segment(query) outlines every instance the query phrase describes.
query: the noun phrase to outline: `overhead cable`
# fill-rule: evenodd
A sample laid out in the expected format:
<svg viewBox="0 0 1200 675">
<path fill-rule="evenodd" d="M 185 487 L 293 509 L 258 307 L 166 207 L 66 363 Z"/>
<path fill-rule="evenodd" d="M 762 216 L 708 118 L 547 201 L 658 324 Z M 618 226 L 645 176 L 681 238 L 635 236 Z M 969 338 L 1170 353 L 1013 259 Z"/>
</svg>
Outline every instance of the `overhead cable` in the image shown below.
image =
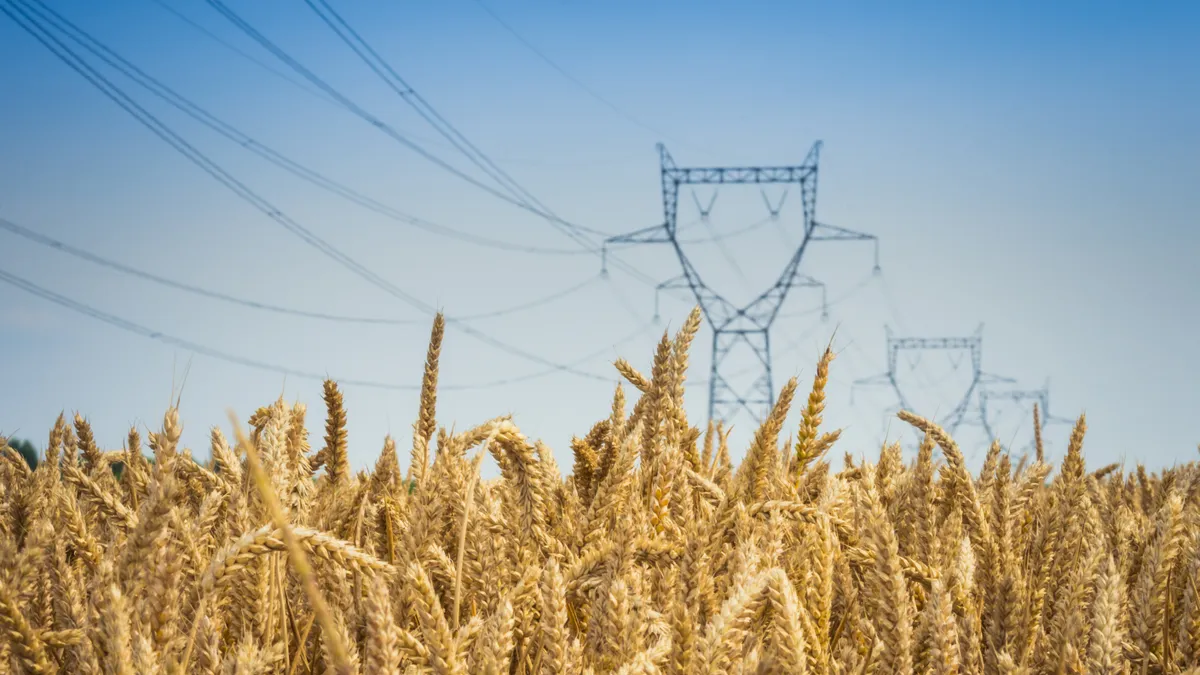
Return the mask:
<svg viewBox="0 0 1200 675">
<path fill-rule="evenodd" d="M 432 233 L 477 245 L 502 250 L 534 254 L 555 255 L 587 255 L 587 250 L 543 247 L 512 243 L 478 235 L 435 223 L 406 213 L 363 194 L 316 171 L 286 156 L 236 128 L 147 73 L 39 0 L 32 0 L 32 5 L 27 5 L 28 10 L 64 33 L 74 42 L 151 93 L 217 133 L 290 173 L 318 187 L 390 219 L 407 224 Z"/>
<path fill-rule="evenodd" d="M 549 209 L 494 162 L 450 123 L 401 77 L 397 71 L 371 47 L 359 33 L 325 0 L 303 0 L 326 25 L 391 89 L 415 110 L 419 116 L 427 122 L 479 169 L 507 189 L 517 198 L 549 214 Z M 578 233 L 583 229 L 570 223 L 563 224 Z"/>
<path fill-rule="evenodd" d="M 195 342 L 172 336 L 105 312 L 47 289 L 0 269 L 0 280 L 40 298 L 129 332 L 173 346 L 223 361 L 251 368 L 312 380 L 334 379 L 344 385 L 400 391 L 420 391 L 420 386 L 369 380 L 339 378 L 247 358 L 212 348 Z M 509 385 L 541 378 L 560 372 L 560 368 L 551 368 L 526 375 L 495 380 L 485 383 L 470 385 L 439 384 L 439 390 L 448 391 L 476 390 Z M 598 357 L 617 345 L 630 340 L 648 330 L 649 323 L 612 345 L 576 360 L 572 365 L 578 365 Z M 596 378 L 611 382 L 616 377 L 602 378 Z"/>
<path fill-rule="evenodd" d="M 342 106 L 390 137 L 446 170 L 497 198 L 541 217 L 595 255 L 603 257 L 604 253 L 600 246 L 586 237 L 582 233 L 608 237 L 608 233 L 567 221 L 523 199 L 502 192 L 475 179 L 428 152 L 350 99 L 314 73 L 264 35 L 220 0 L 206 0 L 206 2 L 239 29 L 277 57 L 296 72 L 337 99 Z M 615 266 L 630 276 L 648 285 L 655 286 L 657 282 L 634 266 L 614 257 Z M 351 40 L 346 35 L 354 36 L 353 29 L 347 27 L 346 33 L 337 32 L 343 40 Z M 317 13 L 328 25 L 330 21 L 337 22 L 339 18 Z M 384 63 L 371 68 L 382 77 L 378 68 L 391 68 Z M 367 58 L 362 51 L 355 49 L 360 58 Z"/>
<path fill-rule="evenodd" d="M 0 217 L 0 229 L 4 230 L 38 244 L 113 270 L 161 285 L 212 299 L 253 309 L 306 318 L 342 323 L 396 325 L 424 325 L 426 320 L 341 315 L 303 310 L 239 297 L 164 277 L 93 253 L 32 230 Z M 594 275 L 566 288 L 536 299 L 502 309 L 475 314 L 457 315 L 456 319 L 462 321 L 472 321 L 510 315 L 545 305 L 574 294 L 596 283 L 602 277 Z"/>
<path fill-rule="evenodd" d="M 472 177 L 426 150 L 350 99 L 298 61 L 255 28 L 220 0 L 206 0 L 208 4 L 238 28 L 306 79 L 338 101 L 340 105 L 369 123 L 396 141 L 459 178 L 498 198 L 521 208 L 534 209 L 536 208 Z"/>
<path fill-rule="evenodd" d="M 165 0 L 147 0 L 157 5 L 203 36 L 249 62 L 279 77 L 284 81 L 294 85 L 298 89 L 323 102 L 336 106 L 341 105 L 326 94 L 270 66 L 196 21 Z M 501 160 L 510 163 L 517 163 L 541 166 L 591 166 L 616 163 L 628 163 L 631 156 L 619 159 L 565 162 L 567 163 L 552 162 L 526 157 L 500 156 Z M 434 146 L 449 147 L 448 144 L 416 134 L 408 134 L 412 138 Z"/>
<path fill-rule="evenodd" d="M 0 10 L 64 62 L 157 135 L 223 185 L 305 242 L 342 266 L 382 290 L 431 316 L 437 312 L 434 308 L 384 279 L 319 237 L 256 193 L 181 138 L 76 55 L 13 1 L 9 0 L 7 5 L 0 4 Z M 499 350 L 522 359 L 589 379 L 607 381 L 605 378 L 561 364 L 503 342 L 454 318 L 446 317 L 447 325 Z"/>
<path fill-rule="evenodd" d="M 678 143 L 678 141 L 642 121 L 618 106 L 567 71 L 524 37 L 489 6 L 481 0 L 474 0 L 477 5 L 515 39 L 546 64 L 590 96 L 619 116 L 631 123 L 654 135 L 659 139 Z"/>
<path fill-rule="evenodd" d="M 336 103 L 324 93 L 311 88 L 288 74 L 275 68 L 216 34 L 209 29 L 180 11 L 164 0 L 150 0 L 150 1 L 204 35 L 242 58 L 301 90 L 326 102 Z"/>
</svg>

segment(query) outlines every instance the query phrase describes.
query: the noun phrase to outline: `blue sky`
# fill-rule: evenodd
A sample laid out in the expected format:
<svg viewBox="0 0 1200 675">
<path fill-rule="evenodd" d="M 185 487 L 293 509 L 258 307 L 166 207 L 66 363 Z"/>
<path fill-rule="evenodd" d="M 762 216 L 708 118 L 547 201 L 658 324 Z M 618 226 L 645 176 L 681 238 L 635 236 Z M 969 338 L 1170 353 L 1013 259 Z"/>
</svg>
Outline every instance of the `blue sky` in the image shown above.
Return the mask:
<svg viewBox="0 0 1200 675">
<path fill-rule="evenodd" d="M 680 166 L 792 165 L 822 139 L 817 219 L 880 236 L 883 276 L 872 278 L 869 245 L 814 244 L 801 270 L 828 284 L 831 319 L 820 323 L 812 292 L 795 292 L 773 332 L 776 390 L 793 374 L 807 390 L 820 349 L 838 327 L 826 424 L 848 428 L 838 451 L 875 455 L 889 427 L 883 412 L 897 401 L 888 391 L 850 385 L 885 368 L 884 324 L 902 336 L 968 336 L 983 322 L 984 370 L 1014 378 L 1022 390 L 1049 384 L 1054 416 L 1089 415 L 1088 461 L 1142 461 L 1154 468 L 1197 458 L 1200 270 L 1196 265 L 1200 130 L 1200 9 L 1189 3 L 707 3 L 488 3 L 490 8 L 556 64 L 620 111 L 615 111 L 549 66 L 472 1 L 380 3 L 344 0 L 331 3 L 427 102 L 554 212 L 573 222 L 614 234 L 662 222 L 656 142 L 664 142 Z M 0 231 L 1 270 L 129 321 L 231 354 L 340 378 L 419 384 L 430 317 L 347 272 L 235 196 L 140 125 L 5 17 L 0 33 L 0 218 L 151 273 L 240 297 L 318 312 L 415 320 L 411 325 L 349 325 L 253 311 L 145 283 Z M 580 290 L 537 308 L 469 322 L 473 328 L 543 358 L 603 376 L 599 381 L 560 373 L 503 386 L 441 393 L 440 422 L 460 428 L 506 412 L 569 465 L 569 439 L 608 413 L 618 354 L 647 370 L 658 334 L 687 316 L 687 299 L 665 298 L 654 326 L 654 290 L 619 272 L 600 280 L 598 258 L 495 250 L 413 229 L 314 188 L 210 131 L 107 69 L 120 87 L 221 166 L 317 235 L 416 298 L 455 317 L 514 307 L 580 284 Z M 232 51 L 162 7 L 167 5 L 292 80 L 300 79 L 201 0 L 125 0 L 109 3 L 43 0 L 124 57 L 251 137 L 396 209 L 477 235 L 544 249 L 580 248 L 547 222 L 450 175 L 343 109 Z M 320 446 L 320 382 L 255 370 L 133 335 L 1 284 L 0 430 L 43 441 L 60 409 L 89 416 L 102 443 L 117 448 L 130 424 L 156 426 L 190 360 L 182 406 L 186 443 L 205 456 L 207 429 L 282 396 L 309 403 L 313 446 Z M 333 35 L 302 2 L 228 0 L 227 4 L 310 69 L 429 152 L 467 171 L 470 166 Z M 774 281 L 799 236 L 800 195 L 789 193 L 778 223 L 770 222 L 757 190 L 722 188 L 708 223 L 699 223 L 690 191 L 681 193 L 680 218 L 694 238 L 756 226 L 741 236 L 687 248 L 710 285 L 742 301 Z M 352 461 L 362 468 L 373 462 L 388 432 L 407 445 L 418 394 L 347 386 Z M 443 351 L 443 384 L 470 385 L 529 375 L 545 368 L 451 330 Z M 938 352 L 903 361 L 902 385 L 917 413 L 945 414 L 961 397 L 967 367 Z M 651 278 L 666 280 L 680 271 L 669 250 L 651 247 L 619 253 Z M 1029 436 L 1028 410 L 998 406 L 994 429 L 1019 449 Z M 705 328 L 694 346 L 692 379 L 708 379 L 711 335 Z M 688 412 L 696 422 L 707 415 L 707 388 L 689 388 Z M 1046 430 L 1054 456 L 1064 449 L 1069 427 L 1057 423 Z M 752 429 L 746 418 L 735 420 L 739 454 Z M 977 430 L 963 428 L 964 446 L 984 442 Z"/>
</svg>

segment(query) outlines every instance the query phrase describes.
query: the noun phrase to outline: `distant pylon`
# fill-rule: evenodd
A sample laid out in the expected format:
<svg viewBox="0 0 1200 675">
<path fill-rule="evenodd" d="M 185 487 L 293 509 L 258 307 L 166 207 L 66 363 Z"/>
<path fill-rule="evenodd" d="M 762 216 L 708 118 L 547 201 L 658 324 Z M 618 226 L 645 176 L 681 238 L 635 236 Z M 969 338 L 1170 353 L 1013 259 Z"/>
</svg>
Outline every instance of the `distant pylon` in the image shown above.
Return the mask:
<svg viewBox="0 0 1200 675">
<path fill-rule="evenodd" d="M 983 426 L 989 441 L 996 440 L 996 435 L 993 429 L 993 421 L 989 414 L 988 401 L 1007 401 L 1015 403 L 1032 402 L 1038 406 L 1039 412 L 1039 434 L 1047 424 L 1073 424 L 1073 420 L 1052 415 L 1050 411 L 1049 398 L 1049 387 L 1048 383 L 1039 389 L 1009 389 L 997 391 L 984 388 L 979 391 L 979 417 L 978 422 Z M 1029 450 L 1028 444 L 1025 449 Z"/>
<path fill-rule="evenodd" d="M 939 424 L 952 436 L 968 416 L 979 413 L 972 405 L 976 394 L 981 388 L 991 384 L 1015 382 L 1010 378 L 984 373 L 982 369 L 982 324 L 974 334 L 968 337 L 942 337 L 938 338 L 916 337 L 895 337 L 889 328 L 885 326 L 887 353 L 887 371 L 878 375 L 857 380 L 853 386 L 887 385 L 895 392 L 901 408 L 920 414 L 926 413 L 912 409 L 898 380 L 897 371 L 898 359 L 900 351 L 956 350 L 969 352 L 972 365 L 972 380 L 966 392 L 951 411 L 940 420 Z"/>
<path fill-rule="evenodd" d="M 875 272 L 879 273 L 878 240 L 876 236 L 816 222 L 815 213 L 819 153 L 822 145 L 819 140 L 813 145 L 802 165 L 764 167 L 679 168 L 663 145 L 659 143 L 664 223 L 608 239 L 604 247 L 619 244 L 671 244 L 682 269 L 682 275 L 659 285 L 659 289 L 687 287 L 691 290 L 713 332 L 713 350 L 710 378 L 709 419 L 729 423 L 738 412 L 745 411 L 760 423 L 774 402 L 770 340 L 770 330 L 789 291 L 796 287 L 825 288 L 823 283 L 799 273 L 799 267 L 810 241 L 872 241 L 875 245 Z M 735 306 L 707 285 L 684 252 L 677 237 L 677 215 L 680 186 L 720 184 L 794 184 L 800 186 L 803 215 L 803 236 L 796 250 L 773 285 L 745 306 Z M 736 389 L 723 374 L 728 355 L 737 347 L 747 347 L 760 365 L 760 375 L 748 389 Z M 712 209 L 712 201 L 705 207 L 697 200 L 703 217 Z M 768 201 L 768 211 L 777 216 L 783 200 L 774 209 Z"/>
</svg>

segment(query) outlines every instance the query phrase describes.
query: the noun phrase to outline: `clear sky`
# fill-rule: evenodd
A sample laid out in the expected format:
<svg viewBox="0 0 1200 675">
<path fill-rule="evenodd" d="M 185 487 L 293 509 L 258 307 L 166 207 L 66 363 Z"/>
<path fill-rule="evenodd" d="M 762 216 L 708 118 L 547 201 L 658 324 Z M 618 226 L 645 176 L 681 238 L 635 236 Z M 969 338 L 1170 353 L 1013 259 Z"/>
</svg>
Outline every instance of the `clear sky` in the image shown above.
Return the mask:
<svg viewBox="0 0 1200 675">
<path fill-rule="evenodd" d="M 663 222 L 655 142 L 664 142 L 680 166 L 795 165 L 822 139 L 818 220 L 879 235 L 883 275 L 872 278 L 869 244 L 813 244 L 801 270 L 827 283 L 831 316 L 822 324 L 814 291 L 796 290 L 773 331 L 776 390 L 795 374 L 806 393 L 821 349 L 837 327 L 826 424 L 848 428 L 836 452 L 875 455 L 886 433 L 901 434 L 884 413 L 897 399 L 888 389 L 850 386 L 885 369 L 885 324 L 899 336 L 969 336 L 983 322 L 983 368 L 1030 390 L 1049 382 L 1052 415 L 1071 419 L 1087 411 L 1089 462 L 1141 461 L 1153 468 L 1198 458 L 1200 397 L 1200 234 L 1195 226 L 1200 201 L 1200 6 L 1193 3 L 1041 2 L 969 3 L 488 2 L 526 45 L 473 0 L 393 3 L 330 0 L 343 16 L 422 97 L 527 190 L 565 220 L 614 234 Z M 601 376 L 595 380 L 560 372 L 491 387 L 447 389 L 439 395 L 439 421 L 460 429 L 505 412 L 570 463 L 569 439 L 608 414 L 618 354 L 647 371 L 658 335 L 678 327 L 691 307 L 686 297 L 664 296 L 655 326 L 653 289 L 617 269 L 600 280 L 600 261 L 550 223 L 461 180 L 321 95 L 202 0 L 43 1 L 151 75 L 258 142 L 393 208 L 471 234 L 544 251 L 501 250 L 420 230 L 313 187 L 203 126 L 89 56 L 89 61 L 171 129 L 298 223 L 423 304 L 457 316 L 488 314 L 579 288 L 533 308 L 465 321 L 471 329 L 531 355 Z M 253 310 L 148 283 L 0 231 L 0 271 L 155 331 L 232 355 L 312 373 L 405 385 L 401 391 L 345 385 L 353 463 L 372 464 L 388 432 L 408 446 L 431 317 L 358 277 L 247 204 L 138 123 L 6 17 L 0 18 L 0 218 L 144 272 L 246 299 L 315 312 L 413 321 L 405 325 L 349 324 Z M 127 332 L 0 282 L 0 429 L 41 443 L 60 410 L 89 416 L 103 445 L 117 448 L 131 423 L 156 428 L 189 362 L 182 406 L 185 444 L 207 457 L 207 430 L 283 396 L 309 404 L 313 447 L 321 446 L 320 382 L 237 365 Z M 707 223 L 699 222 L 691 191 L 680 193 L 681 236 L 706 281 L 737 303 L 770 286 L 800 237 L 800 194 L 790 191 L 774 223 L 755 188 L 722 188 Z M 336 37 L 303 2 L 228 0 L 227 6 L 363 108 L 441 160 L 488 182 Z M 457 388 L 543 373 L 546 366 L 496 348 L 452 325 L 443 348 L 442 384 Z M 944 416 L 961 397 L 971 364 L 958 354 L 929 352 L 900 359 L 900 382 L 917 413 Z M 646 246 L 617 254 L 655 281 L 680 273 L 670 249 Z M 1028 408 L 997 404 L 990 409 L 996 433 L 1020 449 L 1029 438 Z M 706 326 L 694 345 L 692 380 L 707 380 L 712 336 Z M 700 383 L 687 394 L 693 422 L 707 416 L 707 387 Z M 1052 423 L 1046 431 L 1055 458 L 1063 451 L 1070 427 Z M 741 417 L 734 436 L 740 457 L 752 425 Z M 963 445 L 982 444 L 980 431 L 963 427 Z M 694 195 L 706 207 L 712 190 Z"/>
</svg>

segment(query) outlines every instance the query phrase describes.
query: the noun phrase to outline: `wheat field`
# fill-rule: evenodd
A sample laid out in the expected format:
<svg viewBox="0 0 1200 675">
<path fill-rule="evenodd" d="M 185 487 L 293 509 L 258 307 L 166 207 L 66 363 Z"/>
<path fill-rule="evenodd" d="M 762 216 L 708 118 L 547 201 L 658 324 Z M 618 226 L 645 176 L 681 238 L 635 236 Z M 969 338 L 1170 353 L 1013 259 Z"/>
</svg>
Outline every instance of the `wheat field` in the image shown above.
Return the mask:
<svg viewBox="0 0 1200 675">
<path fill-rule="evenodd" d="M 979 475 L 971 475 L 954 440 L 927 418 L 899 414 L 925 437 L 916 458 L 906 464 L 897 443 L 871 453 L 871 462 L 836 449 L 839 433 L 821 428 L 833 350 L 821 354 L 796 433 L 783 429 L 799 385 L 789 380 L 737 467 L 731 463 L 726 429 L 690 425 L 682 406 L 689 347 L 701 324 L 696 310 L 674 336 L 663 334 L 647 376 L 622 359 L 614 365 L 628 385 L 616 387 L 611 409 L 571 444 L 575 463 L 564 476 L 548 446 L 528 440 L 507 416 L 458 432 L 439 424 L 435 408 L 443 319 L 435 319 L 408 463 L 403 470 L 395 441 L 387 438 L 372 471 L 353 473 L 348 462 L 345 407 L 335 382 L 325 382 L 323 447 L 311 450 L 304 405 L 278 402 L 259 409 L 230 438 L 214 427 L 206 463 L 179 446 L 181 423 L 173 407 L 146 445 L 132 429 L 121 450 L 101 450 L 85 417 L 59 417 L 36 470 L 0 440 L 0 663 L 15 673 L 155 674 L 188 673 L 881 673 L 1200 673 L 1200 469 L 1195 462 L 1155 473 L 1084 467 L 1085 419 L 1078 419 L 1060 467 L 1046 463 L 1039 438 L 1035 457 L 1014 457 L 994 444 Z M 485 454 L 495 458 L 501 478 L 482 482 L 478 471 Z"/>
</svg>

